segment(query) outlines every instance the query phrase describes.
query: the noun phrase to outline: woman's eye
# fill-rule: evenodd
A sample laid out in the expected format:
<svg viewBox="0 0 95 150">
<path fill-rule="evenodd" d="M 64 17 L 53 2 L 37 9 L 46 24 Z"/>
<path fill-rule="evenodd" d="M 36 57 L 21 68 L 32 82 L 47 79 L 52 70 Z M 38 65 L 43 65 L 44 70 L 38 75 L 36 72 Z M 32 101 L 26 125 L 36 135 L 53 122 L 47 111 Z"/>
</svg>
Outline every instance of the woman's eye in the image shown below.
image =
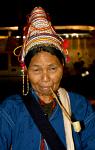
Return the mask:
<svg viewBox="0 0 95 150">
<path fill-rule="evenodd" d="M 48 70 L 52 71 L 56 71 L 56 67 L 52 67 Z"/>
<path fill-rule="evenodd" d="M 36 73 L 40 72 L 40 69 L 38 68 L 33 68 L 32 71 Z"/>
<path fill-rule="evenodd" d="M 33 69 L 34 71 L 38 71 L 38 69 Z"/>
<path fill-rule="evenodd" d="M 35 69 L 32 71 L 38 72 L 39 70 L 40 69 Z"/>
<path fill-rule="evenodd" d="M 51 70 L 55 70 L 57 68 L 53 67 L 52 66 Z"/>
</svg>

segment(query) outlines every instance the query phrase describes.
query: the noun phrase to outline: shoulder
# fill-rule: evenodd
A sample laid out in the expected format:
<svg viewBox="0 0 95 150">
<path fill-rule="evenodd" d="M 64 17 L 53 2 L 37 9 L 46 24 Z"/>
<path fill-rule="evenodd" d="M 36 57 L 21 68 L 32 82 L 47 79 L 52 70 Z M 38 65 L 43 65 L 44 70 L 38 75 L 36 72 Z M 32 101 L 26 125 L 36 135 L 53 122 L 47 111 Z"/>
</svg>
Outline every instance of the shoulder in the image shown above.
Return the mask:
<svg viewBox="0 0 95 150">
<path fill-rule="evenodd" d="M 5 98 L 0 105 L 0 109 L 7 109 L 8 108 L 9 109 L 11 107 L 16 106 L 21 103 L 22 103 L 22 97 L 18 94 L 14 94 L 16 95 L 12 95 Z"/>
<path fill-rule="evenodd" d="M 88 99 L 82 95 L 79 94 L 74 92 L 68 92 L 68 94 L 70 98 L 71 105 L 74 105 L 72 104 L 77 105 L 82 104 L 83 105 L 89 103 Z"/>
<path fill-rule="evenodd" d="M 9 122 L 10 119 L 10 121 L 15 123 L 15 122 L 18 117 L 20 113 L 20 112 L 24 111 L 24 105 L 22 99 L 23 98 L 19 95 L 13 95 L 9 96 L 5 99 L 4 99 L 0 105 L 0 117 Z"/>
<path fill-rule="evenodd" d="M 88 116 L 94 112 L 92 107 L 88 99 L 82 95 L 81 95 L 77 93 L 72 92 L 68 92 L 70 98 L 71 110 L 74 115 L 79 118 L 84 119 Z"/>
</svg>

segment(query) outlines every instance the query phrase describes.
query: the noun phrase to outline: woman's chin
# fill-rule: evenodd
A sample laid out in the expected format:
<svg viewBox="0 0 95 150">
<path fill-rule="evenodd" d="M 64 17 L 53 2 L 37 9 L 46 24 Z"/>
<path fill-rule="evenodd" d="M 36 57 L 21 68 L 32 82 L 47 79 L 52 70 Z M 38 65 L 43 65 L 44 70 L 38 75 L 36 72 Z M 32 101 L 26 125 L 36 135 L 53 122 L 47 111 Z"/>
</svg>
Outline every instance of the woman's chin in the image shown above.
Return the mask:
<svg viewBox="0 0 95 150">
<path fill-rule="evenodd" d="M 51 96 L 50 95 L 52 94 L 50 88 L 44 88 L 40 89 L 38 93 L 41 95 Z"/>
</svg>

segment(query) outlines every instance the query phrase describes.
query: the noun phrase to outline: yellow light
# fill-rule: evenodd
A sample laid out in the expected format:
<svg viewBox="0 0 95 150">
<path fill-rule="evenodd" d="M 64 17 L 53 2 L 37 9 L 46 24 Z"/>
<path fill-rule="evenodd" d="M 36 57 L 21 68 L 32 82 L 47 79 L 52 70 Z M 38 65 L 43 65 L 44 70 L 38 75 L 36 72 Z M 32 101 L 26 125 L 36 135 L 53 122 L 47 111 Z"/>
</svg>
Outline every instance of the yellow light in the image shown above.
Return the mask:
<svg viewBox="0 0 95 150">
<path fill-rule="evenodd" d="M 95 30 L 95 26 L 91 26 L 79 25 L 68 25 L 64 26 L 55 26 L 53 27 L 57 30 L 84 30 L 91 31 Z"/>
</svg>

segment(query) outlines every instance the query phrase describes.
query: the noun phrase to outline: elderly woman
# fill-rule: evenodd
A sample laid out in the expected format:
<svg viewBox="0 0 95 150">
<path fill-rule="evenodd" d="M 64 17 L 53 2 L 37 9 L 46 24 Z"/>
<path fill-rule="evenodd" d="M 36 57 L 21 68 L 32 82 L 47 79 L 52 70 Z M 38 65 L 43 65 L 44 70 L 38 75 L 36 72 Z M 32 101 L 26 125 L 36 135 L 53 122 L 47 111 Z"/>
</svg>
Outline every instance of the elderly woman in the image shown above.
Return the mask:
<svg viewBox="0 0 95 150">
<path fill-rule="evenodd" d="M 21 95 L 13 95 L 4 100 L 0 106 L 0 150 L 9 150 L 11 146 L 12 150 L 76 150 L 95 150 L 95 114 L 91 106 L 87 100 L 82 96 L 76 93 L 68 92 L 63 88 L 60 87 L 61 80 L 64 72 L 64 67 L 66 60 L 67 56 L 63 47 L 64 41 L 56 33 L 48 20 L 47 16 L 44 10 L 40 7 L 35 7 L 30 15 L 28 24 L 25 31 L 25 35 L 26 37 L 23 44 L 21 55 L 21 61 L 23 69 L 26 68 L 28 80 L 29 80 L 29 87 L 27 87 L 27 94 Z"/>
</svg>

